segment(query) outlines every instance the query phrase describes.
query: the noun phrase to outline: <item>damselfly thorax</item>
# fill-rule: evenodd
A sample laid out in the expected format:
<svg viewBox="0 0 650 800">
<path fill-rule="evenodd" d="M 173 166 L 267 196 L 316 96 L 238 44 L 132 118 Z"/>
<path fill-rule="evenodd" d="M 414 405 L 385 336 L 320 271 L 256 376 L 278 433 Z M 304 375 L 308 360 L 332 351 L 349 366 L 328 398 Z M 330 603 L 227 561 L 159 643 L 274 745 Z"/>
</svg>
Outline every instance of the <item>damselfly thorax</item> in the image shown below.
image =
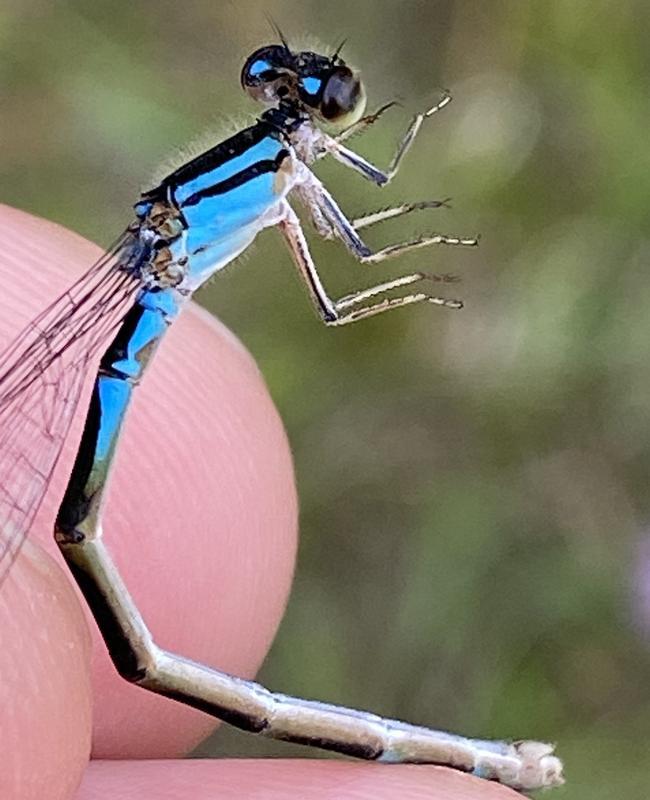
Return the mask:
<svg viewBox="0 0 650 800">
<path fill-rule="evenodd" d="M 278 225 L 288 214 L 285 199 L 294 188 L 308 183 L 310 174 L 305 165 L 316 157 L 317 136 L 309 121 L 288 109 L 266 111 L 253 126 L 232 136 L 171 173 L 156 187 L 144 193 L 135 208 L 137 220 L 130 228 L 145 252 L 150 249 L 149 257 L 141 265 L 142 281 L 151 288 L 175 287 L 179 292 L 189 294 L 245 250 L 262 229 Z"/>
</svg>

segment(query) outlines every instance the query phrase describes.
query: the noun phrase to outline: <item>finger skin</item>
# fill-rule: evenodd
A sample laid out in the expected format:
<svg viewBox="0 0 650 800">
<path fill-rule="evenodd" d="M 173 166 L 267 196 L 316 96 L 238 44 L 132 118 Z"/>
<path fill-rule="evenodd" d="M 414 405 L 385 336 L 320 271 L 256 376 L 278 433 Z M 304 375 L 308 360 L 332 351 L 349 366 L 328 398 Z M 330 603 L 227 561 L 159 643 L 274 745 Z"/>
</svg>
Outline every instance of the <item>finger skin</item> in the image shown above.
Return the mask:
<svg viewBox="0 0 650 800">
<path fill-rule="evenodd" d="M 180 762 L 143 761 L 139 762 L 91 762 L 75 800 L 149 800 L 153 797 L 166 800 L 247 800 L 251 798 L 267 800 L 379 800 L 384 797 L 388 800 L 521 800 L 522 795 L 504 787 L 441 767 L 406 765 L 401 766 L 329 761 L 275 759 L 271 760 L 187 760 Z"/>
<path fill-rule="evenodd" d="M 0 760 L 0 798 L 8 800 L 62 800 L 71 797 L 80 780 L 90 752 L 92 695 L 90 672 L 91 640 L 83 612 L 66 574 L 42 548 L 27 542 L 0 590 L 0 739 L 2 746 Z"/>
</svg>

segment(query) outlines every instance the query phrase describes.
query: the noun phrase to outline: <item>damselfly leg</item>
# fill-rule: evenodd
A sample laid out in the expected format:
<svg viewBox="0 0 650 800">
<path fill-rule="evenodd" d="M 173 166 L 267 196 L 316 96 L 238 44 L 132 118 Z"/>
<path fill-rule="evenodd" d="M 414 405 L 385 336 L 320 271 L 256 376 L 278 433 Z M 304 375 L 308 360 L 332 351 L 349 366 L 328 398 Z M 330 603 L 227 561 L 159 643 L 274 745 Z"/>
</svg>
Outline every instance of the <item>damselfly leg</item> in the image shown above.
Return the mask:
<svg viewBox="0 0 650 800">
<path fill-rule="evenodd" d="M 341 143 L 364 132 L 369 127 L 379 120 L 388 109 L 398 106 L 397 101 L 389 101 L 376 109 L 375 111 L 362 117 L 356 122 L 351 125 L 335 137 L 336 142 Z"/>
<path fill-rule="evenodd" d="M 393 290 L 416 284 L 424 285 L 429 278 L 423 273 L 415 273 L 403 276 L 366 289 L 349 294 L 337 300 L 330 298 L 322 283 L 297 216 L 287 203 L 282 221 L 278 224 L 287 243 L 300 274 L 308 288 L 311 299 L 320 317 L 326 324 L 340 326 L 404 306 L 425 302 L 457 309 L 462 307 L 461 301 L 444 298 L 424 292 L 395 297 L 386 296 Z M 365 300 L 382 297 L 380 301 L 371 305 L 362 306 Z"/>
<path fill-rule="evenodd" d="M 323 155 L 330 154 L 337 160 L 358 172 L 366 178 L 379 186 L 387 186 L 397 174 L 404 158 L 413 144 L 424 122 L 432 117 L 450 103 L 452 99 L 448 92 L 444 92 L 440 100 L 425 111 L 414 115 L 406 131 L 400 140 L 395 153 L 387 169 L 383 171 L 355 152 L 344 146 L 341 142 L 353 135 L 359 133 L 377 120 L 385 110 L 391 107 L 394 103 L 389 103 L 383 106 L 375 113 L 358 122 L 359 127 L 353 126 L 337 138 L 321 133 L 319 143 L 323 150 Z"/>
<path fill-rule="evenodd" d="M 448 201 L 426 201 L 419 203 L 405 203 L 363 216 L 352 221 L 347 218 L 336 201 L 311 170 L 305 170 L 304 179 L 295 191 L 309 212 L 316 230 L 325 238 L 337 236 L 361 263 L 372 264 L 418 249 L 434 245 L 463 246 L 473 247 L 478 245 L 478 238 L 440 234 L 424 235 L 405 242 L 394 244 L 373 252 L 358 235 L 358 230 L 380 222 L 406 215 L 415 211 L 446 206 Z M 341 137 L 333 138 L 317 130 L 311 144 L 318 158 L 329 153 L 346 166 L 358 172 L 365 178 L 379 186 L 387 185 L 397 173 L 404 157 L 412 145 L 425 120 L 431 117 L 451 102 L 451 96 L 445 92 L 440 101 L 425 112 L 415 115 L 400 142 L 388 169 L 384 172 L 356 153 L 340 145 Z M 346 137 L 360 132 L 379 119 L 382 113 L 394 104 L 388 103 L 349 128 L 341 136 Z"/>
<path fill-rule="evenodd" d="M 331 194 L 311 171 L 305 169 L 305 175 L 299 191 L 300 198 L 304 200 L 309 211 L 315 214 L 314 224 L 317 230 L 323 225 L 337 236 L 358 261 L 364 264 L 375 264 L 414 250 L 436 245 L 475 247 L 479 244 L 479 238 L 440 234 L 418 237 L 412 240 L 388 246 L 373 252 L 361 238 L 354 223 L 349 220 Z M 403 204 L 402 206 L 388 209 L 383 213 L 373 214 L 361 219 L 362 228 L 388 219 L 397 217 L 428 206 L 413 204 Z"/>
<path fill-rule="evenodd" d="M 450 198 L 440 200 L 430 200 L 406 203 L 377 210 L 349 220 L 349 224 L 357 231 L 383 222 L 410 214 L 414 212 L 449 207 Z M 327 220 L 318 203 L 309 191 L 304 191 L 300 188 L 295 191 L 303 204 L 307 209 L 312 222 L 316 230 L 321 237 L 327 239 L 335 238 L 336 234 L 335 229 Z"/>
<path fill-rule="evenodd" d="M 408 203 L 403 203 L 397 206 L 390 207 L 367 213 L 361 216 L 352 219 L 351 223 L 355 230 L 359 230 L 392 219 L 410 214 L 414 212 L 437 208 L 448 208 L 451 199 L 447 198 L 442 200 L 431 200 Z"/>
</svg>

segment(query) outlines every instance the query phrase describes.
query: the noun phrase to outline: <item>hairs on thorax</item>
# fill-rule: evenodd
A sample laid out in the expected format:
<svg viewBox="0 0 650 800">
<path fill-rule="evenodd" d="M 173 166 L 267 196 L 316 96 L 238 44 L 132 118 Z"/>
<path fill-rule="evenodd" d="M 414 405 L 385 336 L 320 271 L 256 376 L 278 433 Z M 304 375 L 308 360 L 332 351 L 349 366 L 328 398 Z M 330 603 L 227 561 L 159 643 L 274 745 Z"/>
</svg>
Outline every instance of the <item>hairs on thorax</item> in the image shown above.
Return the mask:
<svg viewBox="0 0 650 800">
<path fill-rule="evenodd" d="M 216 145 L 247 127 L 255 123 L 258 115 L 252 112 L 247 114 L 220 115 L 219 121 L 208 126 L 201 132 L 187 142 L 179 146 L 156 166 L 150 174 L 150 178 L 145 188 L 149 189 L 152 185 L 156 185 L 172 172 Z"/>
</svg>

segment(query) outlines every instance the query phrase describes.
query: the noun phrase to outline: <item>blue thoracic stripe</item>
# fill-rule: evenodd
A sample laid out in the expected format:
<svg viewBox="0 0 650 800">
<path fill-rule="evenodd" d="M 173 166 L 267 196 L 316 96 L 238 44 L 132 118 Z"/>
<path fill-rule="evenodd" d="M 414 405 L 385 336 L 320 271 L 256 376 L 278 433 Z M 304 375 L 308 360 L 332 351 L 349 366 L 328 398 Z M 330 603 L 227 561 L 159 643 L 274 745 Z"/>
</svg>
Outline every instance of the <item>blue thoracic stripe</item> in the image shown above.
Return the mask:
<svg viewBox="0 0 650 800">
<path fill-rule="evenodd" d="M 268 166 L 260 169 L 257 165 L 274 164 L 286 151 L 285 145 L 275 137 L 267 135 L 263 139 L 237 155 L 233 155 L 230 159 L 184 183 L 180 183 L 172 187 L 175 200 L 181 206 L 189 202 L 191 204 L 211 190 L 215 193 L 220 193 L 214 188 L 220 186 L 224 187 L 222 191 L 226 191 L 230 182 L 238 185 L 236 178 L 240 175 L 254 177 L 255 169 L 259 169 L 258 173 L 269 170 Z M 238 183 L 245 181 L 245 177 Z"/>
<path fill-rule="evenodd" d="M 267 159 L 258 161 L 243 170 L 216 184 L 208 185 L 186 198 L 184 202 L 180 203 L 180 208 L 185 209 L 189 206 L 195 205 L 204 199 L 227 194 L 262 175 L 277 172 L 282 162 L 288 155 L 287 149 L 281 149 L 275 159 Z"/>
<path fill-rule="evenodd" d="M 260 120 L 255 125 L 243 130 L 199 155 L 185 164 L 179 167 L 162 181 L 161 187 L 174 186 L 187 182 L 198 176 L 227 162 L 246 151 L 259 142 L 268 137 L 280 138 L 280 127 L 271 120 L 267 122 Z M 156 189 L 145 193 L 147 195 L 155 193 Z"/>
</svg>

